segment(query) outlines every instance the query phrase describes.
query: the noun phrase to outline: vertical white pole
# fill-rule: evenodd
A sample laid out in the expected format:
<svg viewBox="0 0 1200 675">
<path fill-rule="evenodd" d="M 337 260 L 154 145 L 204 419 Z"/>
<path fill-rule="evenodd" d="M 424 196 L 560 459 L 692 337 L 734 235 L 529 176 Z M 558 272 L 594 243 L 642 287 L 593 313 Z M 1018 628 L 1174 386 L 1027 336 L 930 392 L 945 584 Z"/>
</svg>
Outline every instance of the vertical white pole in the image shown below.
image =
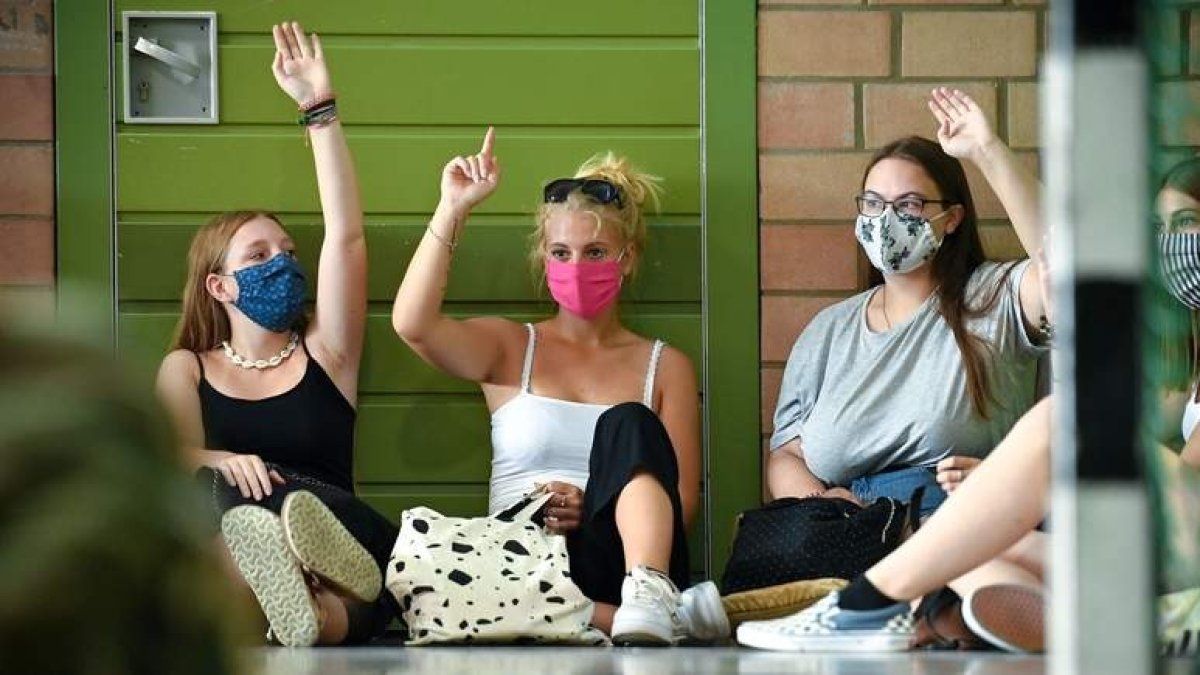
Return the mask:
<svg viewBox="0 0 1200 675">
<path fill-rule="evenodd" d="M 1153 557 L 1148 498 L 1141 474 L 1138 426 L 1140 422 L 1142 305 L 1141 288 L 1148 260 L 1148 60 L 1142 45 L 1139 4 L 1131 0 L 1057 0 L 1052 5 L 1052 35 L 1042 99 L 1046 186 L 1045 214 L 1053 232 L 1051 268 L 1054 272 L 1056 309 L 1056 398 L 1051 525 L 1050 672 L 1056 675 L 1128 675 L 1153 672 Z"/>
</svg>

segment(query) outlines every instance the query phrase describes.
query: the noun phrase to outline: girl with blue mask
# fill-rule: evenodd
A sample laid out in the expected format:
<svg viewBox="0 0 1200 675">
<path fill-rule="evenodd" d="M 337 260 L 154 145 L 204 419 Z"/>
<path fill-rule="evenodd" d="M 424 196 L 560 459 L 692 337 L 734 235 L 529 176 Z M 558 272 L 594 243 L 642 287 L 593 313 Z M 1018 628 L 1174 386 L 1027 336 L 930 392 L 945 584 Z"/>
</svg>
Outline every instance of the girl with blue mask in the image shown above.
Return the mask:
<svg viewBox="0 0 1200 675">
<path fill-rule="evenodd" d="M 352 462 L 359 365 L 362 353 L 367 297 L 363 217 L 353 163 L 337 114 L 337 105 L 320 41 L 293 23 L 274 26 L 275 53 L 272 68 L 278 85 L 297 105 L 316 164 L 324 228 L 319 268 L 314 276 L 315 308 L 307 317 L 309 280 L 298 261 L 295 243 L 276 216 L 263 210 L 222 213 L 200 229 L 192 241 L 174 350 L 162 361 L 157 391 L 178 432 L 180 446 L 220 524 L 220 546 L 234 559 L 238 581 L 247 583 L 257 598 L 275 641 L 290 646 L 363 642 L 383 632 L 394 613 L 389 595 L 381 593 L 381 574 L 397 532 L 395 527 L 354 495 Z"/>
</svg>

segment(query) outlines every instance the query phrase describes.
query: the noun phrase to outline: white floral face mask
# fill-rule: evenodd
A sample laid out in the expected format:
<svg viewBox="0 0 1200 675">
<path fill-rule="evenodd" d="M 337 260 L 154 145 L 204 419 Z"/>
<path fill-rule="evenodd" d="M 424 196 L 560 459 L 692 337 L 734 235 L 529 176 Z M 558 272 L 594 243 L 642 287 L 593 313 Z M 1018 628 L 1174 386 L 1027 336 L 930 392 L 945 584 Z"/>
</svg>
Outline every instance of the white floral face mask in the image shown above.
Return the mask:
<svg viewBox="0 0 1200 675">
<path fill-rule="evenodd" d="M 855 227 L 856 237 L 873 265 L 884 274 L 901 274 L 913 271 L 931 260 L 939 249 L 941 241 L 936 235 L 930 220 L 898 213 L 889 205 L 880 216 L 859 215 Z"/>
</svg>

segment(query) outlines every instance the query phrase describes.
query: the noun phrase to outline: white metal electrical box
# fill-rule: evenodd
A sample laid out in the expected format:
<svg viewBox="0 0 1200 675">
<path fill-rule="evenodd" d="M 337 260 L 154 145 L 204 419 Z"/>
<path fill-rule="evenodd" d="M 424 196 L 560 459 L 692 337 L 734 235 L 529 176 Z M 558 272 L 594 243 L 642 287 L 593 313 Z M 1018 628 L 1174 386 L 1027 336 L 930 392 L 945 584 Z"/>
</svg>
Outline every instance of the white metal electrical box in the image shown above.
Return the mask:
<svg viewBox="0 0 1200 675">
<path fill-rule="evenodd" d="M 145 12 L 129 11 L 122 13 L 124 122 L 128 124 L 214 124 L 218 122 L 217 55 L 217 25 L 215 12 Z"/>
</svg>

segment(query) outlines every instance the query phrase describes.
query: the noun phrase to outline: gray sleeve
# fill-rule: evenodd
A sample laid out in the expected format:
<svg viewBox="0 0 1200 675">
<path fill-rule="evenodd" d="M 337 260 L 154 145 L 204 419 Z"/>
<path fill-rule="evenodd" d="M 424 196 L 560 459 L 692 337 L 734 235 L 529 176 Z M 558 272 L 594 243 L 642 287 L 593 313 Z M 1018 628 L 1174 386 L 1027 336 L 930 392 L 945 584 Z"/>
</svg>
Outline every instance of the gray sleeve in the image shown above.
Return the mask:
<svg viewBox="0 0 1200 675">
<path fill-rule="evenodd" d="M 818 335 L 825 332 L 819 315 L 798 337 L 790 353 L 781 383 L 779 395 L 774 415 L 774 430 L 769 443 L 769 449 L 773 452 L 785 444 L 799 437 L 801 428 L 807 419 L 816 400 L 823 376 L 824 348 L 825 341 Z"/>
<path fill-rule="evenodd" d="M 1037 358 L 1047 353 L 1049 349 L 1048 345 L 1035 344 L 1030 337 L 1026 329 L 1020 293 L 1024 277 L 1031 267 L 1032 260 L 1027 258 L 1016 264 L 1008 279 L 1009 286 L 1001 300 L 1004 313 L 1000 319 L 1008 323 L 1017 353 L 1030 358 Z"/>
</svg>

